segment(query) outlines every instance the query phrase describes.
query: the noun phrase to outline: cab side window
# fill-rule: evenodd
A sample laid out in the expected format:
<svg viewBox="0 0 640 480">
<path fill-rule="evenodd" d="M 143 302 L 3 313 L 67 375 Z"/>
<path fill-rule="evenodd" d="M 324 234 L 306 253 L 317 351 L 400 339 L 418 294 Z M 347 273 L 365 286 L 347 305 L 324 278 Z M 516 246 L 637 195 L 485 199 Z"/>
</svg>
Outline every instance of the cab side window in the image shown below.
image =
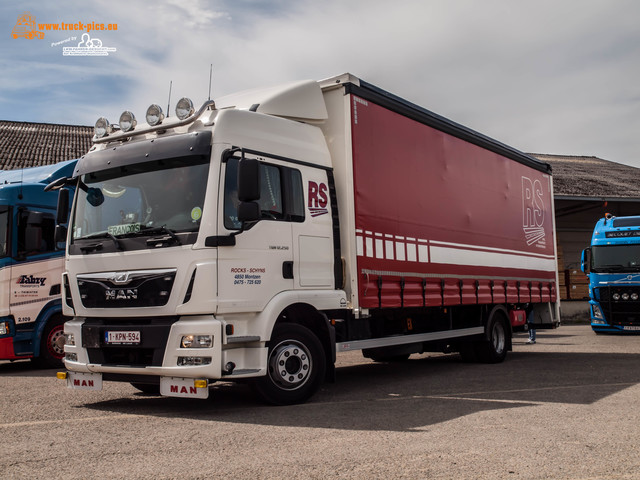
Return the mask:
<svg viewBox="0 0 640 480">
<path fill-rule="evenodd" d="M 17 253 L 18 257 L 22 257 L 36 255 L 53 252 L 56 248 L 54 237 L 55 225 L 55 220 L 54 215 L 50 213 L 25 209 L 19 212 L 17 237 L 18 247 Z"/>
<path fill-rule="evenodd" d="M 269 220 L 299 222 L 303 222 L 305 217 L 304 200 L 304 194 L 301 174 L 299 170 L 283 166 L 260 163 L 260 197 L 258 201 L 261 213 L 261 220 Z M 237 192 L 237 176 L 238 158 L 234 157 L 228 159 L 226 167 L 224 201 L 223 209 L 224 213 L 224 224 L 226 228 L 232 230 L 242 228 L 237 216 L 238 197 Z"/>
</svg>

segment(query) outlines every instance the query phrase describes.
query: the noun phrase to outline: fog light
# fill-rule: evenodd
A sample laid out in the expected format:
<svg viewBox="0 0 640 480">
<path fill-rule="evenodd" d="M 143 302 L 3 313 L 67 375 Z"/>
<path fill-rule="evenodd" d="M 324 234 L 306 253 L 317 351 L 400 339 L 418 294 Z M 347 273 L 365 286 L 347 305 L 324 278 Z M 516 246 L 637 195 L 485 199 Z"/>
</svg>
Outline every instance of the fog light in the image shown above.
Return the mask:
<svg viewBox="0 0 640 480">
<path fill-rule="evenodd" d="M 129 111 L 124 111 L 121 115 L 119 120 L 119 124 L 120 128 L 123 132 L 128 132 L 134 129 L 137 125 L 137 121 L 133 113 Z"/>
<path fill-rule="evenodd" d="M 71 361 L 73 362 L 77 362 L 77 354 L 75 353 L 65 353 L 65 360 Z"/>
<path fill-rule="evenodd" d="M 9 333 L 9 329 L 8 322 L 0 322 L 0 335 L 5 335 Z"/>
<path fill-rule="evenodd" d="M 156 104 L 151 104 L 153 105 L 149 106 L 146 112 L 146 120 L 149 125 L 153 126 L 161 124 L 165 117 L 160 106 Z"/>
<path fill-rule="evenodd" d="M 183 120 L 187 118 L 193 114 L 195 110 L 194 109 L 192 101 L 189 98 L 183 97 L 178 102 L 176 105 L 176 114 L 179 119 Z"/>
<path fill-rule="evenodd" d="M 184 335 L 181 340 L 181 348 L 211 348 L 213 341 L 212 335 Z"/>
<path fill-rule="evenodd" d="M 104 117 L 100 117 L 96 122 L 94 126 L 94 134 L 97 138 L 101 138 L 108 135 L 112 132 L 112 127 L 108 120 Z"/>
<path fill-rule="evenodd" d="M 75 346 L 75 341 L 74 334 L 72 333 L 68 333 L 66 334 L 65 335 L 65 345 Z"/>
<path fill-rule="evenodd" d="M 177 366 L 196 366 L 207 365 L 211 364 L 212 357 L 178 357 L 177 362 Z"/>
</svg>

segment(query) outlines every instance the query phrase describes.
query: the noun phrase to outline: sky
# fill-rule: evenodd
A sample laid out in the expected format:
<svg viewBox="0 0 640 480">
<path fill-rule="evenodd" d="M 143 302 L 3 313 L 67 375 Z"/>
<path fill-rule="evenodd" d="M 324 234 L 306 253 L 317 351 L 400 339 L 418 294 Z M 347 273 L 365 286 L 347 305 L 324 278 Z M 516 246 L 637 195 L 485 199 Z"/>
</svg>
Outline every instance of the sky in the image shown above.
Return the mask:
<svg viewBox="0 0 640 480">
<path fill-rule="evenodd" d="M 640 3 L 636 0 L 398 0 L 87 0 L 17 1 L 0 3 L 0 120 L 90 125 L 103 115 L 115 124 L 123 110 L 131 110 L 142 122 L 148 105 L 156 102 L 166 111 L 171 86 L 171 113 L 180 97 L 189 96 L 198 108 L 209 96 L 210 65 L 212 69 L 211 95 L 213 99 L 241 90 L 305 79 L 319 80 L 347 72 L 394 94 L 524 152 L 598 157 L 640 168 Z M 13 38 L 14 27 L 22 13 L 29 12 L 37 24 L 58 25 L 58 31 L 43 27 L 44 38 Z M 103 56 L 69 55 L 64 53 L 81 53 L 86 39 L 109 54 Z M 86 31 L 88 25 L 104 25 L 105 30 Z M 63 23 L 79 30 L 61 30 Z"/>
</svg>

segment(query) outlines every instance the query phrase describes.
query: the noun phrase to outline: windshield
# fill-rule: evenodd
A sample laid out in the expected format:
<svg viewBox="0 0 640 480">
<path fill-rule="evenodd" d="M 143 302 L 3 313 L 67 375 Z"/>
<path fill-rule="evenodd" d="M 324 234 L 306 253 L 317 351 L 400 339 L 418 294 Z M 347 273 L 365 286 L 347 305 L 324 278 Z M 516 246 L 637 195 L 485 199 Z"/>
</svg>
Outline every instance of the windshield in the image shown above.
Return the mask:
<svg viewBox="0 0 640 480">
<path fill-rule="evenodd" d="M 202 156 L 167 159 L 130 165 L 88 174 L 82 176 L 77 192 L 78 198 L 72 225 L 73 230 L 72 239 L 77 240 L 92 238 L 121 238 L 148 234 L 186 232 L 197 232 L 202 214 L 209 166 L 207 157 Z"/>
<path fill-rule="evenodd" d="M 592 271 L 601 272 L 630 271 L 640 270 L 640 244 L 624 244 L 626 245 L 592 246 L 591 267 Z"/>
</svg>

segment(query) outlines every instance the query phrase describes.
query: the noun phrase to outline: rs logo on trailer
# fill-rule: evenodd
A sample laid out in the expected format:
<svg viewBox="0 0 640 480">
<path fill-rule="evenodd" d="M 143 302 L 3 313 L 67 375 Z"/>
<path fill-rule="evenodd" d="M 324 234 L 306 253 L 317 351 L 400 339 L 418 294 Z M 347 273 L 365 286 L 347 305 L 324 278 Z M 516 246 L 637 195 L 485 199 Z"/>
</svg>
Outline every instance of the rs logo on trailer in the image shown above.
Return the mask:
<svg viewBox="0 0 640 480">
<path fill-rule="evenodd" d="M 308 207 L 312 217 L 316 217 L 328 213 L 327 204 L 328 206 L 328 195 L 327 197 L 328 188 L 326 184 L 322 183 L 318 184 L 312 181 L 309 181 L 308 190 Z"/>
<path fill-rule="evenodd" d="M 541 246 L 545 246 L 545 231 L 543 226 L 544 218 L 544 207 L 542 183 L 537 179 L 533 181 L 530 178 L 522 176 L 522 183 L 523 215 L 523 230 L 525 234 L 525 238 L 528 246 L 535 244 Z"/>
</svg>

